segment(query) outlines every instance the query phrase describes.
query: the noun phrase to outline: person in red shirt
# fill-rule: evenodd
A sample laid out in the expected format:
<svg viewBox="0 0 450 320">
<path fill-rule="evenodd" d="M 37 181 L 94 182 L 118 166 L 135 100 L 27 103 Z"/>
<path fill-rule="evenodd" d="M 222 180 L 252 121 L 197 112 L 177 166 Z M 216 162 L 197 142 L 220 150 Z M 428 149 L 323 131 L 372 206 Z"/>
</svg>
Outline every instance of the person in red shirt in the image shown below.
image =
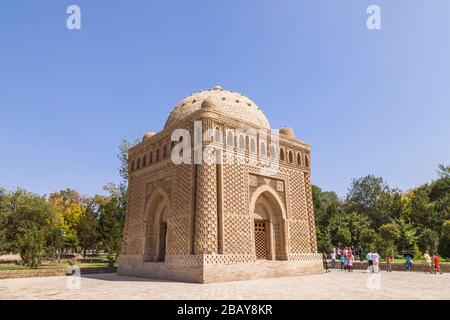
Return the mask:
<svg viewBox="0 0 450 320">
<path fill-rule="evenodd" d="M 437 271 L 439 271 L 441 275 L 442 273 L 442 271 L 440 267 L 439 257 L 437 252 L 435 252 L 433 257 L 434 269 L 434 271 L 435 275 Z"/>
</svg>

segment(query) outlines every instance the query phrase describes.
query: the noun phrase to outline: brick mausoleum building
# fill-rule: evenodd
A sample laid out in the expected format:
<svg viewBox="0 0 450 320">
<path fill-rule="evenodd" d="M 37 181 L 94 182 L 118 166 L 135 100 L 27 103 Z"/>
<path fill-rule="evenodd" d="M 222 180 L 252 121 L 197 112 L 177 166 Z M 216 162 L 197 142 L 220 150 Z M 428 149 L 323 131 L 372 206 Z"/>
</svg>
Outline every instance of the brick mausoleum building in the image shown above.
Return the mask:
<svg viewBox="0 0 450 320">
<path fill-rule="evenodd" d="M 315 273 L 322 272 L 322 258 L 317 252 L 310 174 L 310 145 L 295 138 L 292 128 L 283 128 L 275 136 L 265 116 L 254 102 L 239 93 L 224 90 L 218 86 L 213 89 L 198 92 L 184 99 L 170 114 L 162 131 L 145 133 L 143 141 L 129 150 L 129 184 L 128 207 L 125 225 L 123 251 L 119 259 L 118 274 L 204 283 L 248 279 L 276 277 Z M 212 134 L 200 147 L 199 154 L 208 148 L 210 155 L 224 159 L 231 153 L 236 161 L 217 163 L 194 163 L 195 148 L 189 151 L 192 157 L 192 164 L 175 164 L 171 158 L 173 148 L 184 143 L 194 147 L 195 131 L 201 129 L 200 136 L 211 130 Z M 193 136 L 192 140 L 171 141 L 172 134 L 175 129 L 186 129 Z"/>
</svg>

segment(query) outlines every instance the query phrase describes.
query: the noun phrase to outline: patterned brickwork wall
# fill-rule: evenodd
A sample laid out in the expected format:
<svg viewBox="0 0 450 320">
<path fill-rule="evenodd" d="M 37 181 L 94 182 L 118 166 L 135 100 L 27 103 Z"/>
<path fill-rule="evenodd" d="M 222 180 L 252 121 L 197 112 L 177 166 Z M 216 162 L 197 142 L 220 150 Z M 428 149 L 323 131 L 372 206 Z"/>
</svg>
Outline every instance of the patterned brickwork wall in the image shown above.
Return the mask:
<svg viewBox="0 0 450 320">
<path fill-rule="evenodd" d="M 224 241 L 224 254 L 253 254 L 254 250 L 253 249 L 254 244 L 253 243 L 251 226 L 252 222 L 249 215 L 239 215 L 224 215 L 224 228 L 225 232 Z"/>
<path fill-rule="evenodd" d="M 192 197 L 192 174 L 193 166 L 184 164 L 174 166 L 175 173 L 172 185 L 173 193 L 173 211 L 172 216 L 189 216 L 191 213 L 191 209 L 190 205 Z"/>
<path fill-rule="evenodd" d="M 307 199 L 306 201 L 305 186 L 303 172 L 295 170 L 289 170 L 289 191 L 288 189 L 289 197 L 289 206 L 288 219 L 293 220 L 307 220 L 308 218 Z"/>
<path fill-rule="evenodd" d="M 195 252 L 198 254 L 207 254 L 217 252 L 218 241 L 217 234 L 217 220 L 216 171 L 216 164 L 210 165 L 203 164 L 197 166 L 197 204 L 195 230 Z"/>
<path fill-rule="evenodd" d="M 290 241 L 290 253 L 309 253 L 310 251 L 309 227 L 309 226 L 307 221 L 292 220 L 289 221 Z"/>
<path fill-rule="evenodd" d="M 174 178 L 172 181 L 171 189 L 173 190 L 172 195 L 172 208 L 168 223 L 167 254 L 170 255 L 180 255 L 189 253 L 190 229 L 190 224 L 192 205 L 191 207 L 192 195 L 192 175 L 193 165 L 178 165 L 174 167 Z"/>
<path fill-rule="evenodd" d="M 157 166 L 153 168 L 149 168 L 131 176 L 129 181 L 128 196 L 128 205 L 125 223 L 123 249 L 122 253 L 128 255 L 143 255 L 151 258 L 154 257 L 156 248 L 154 244 L 156 228 L 152 224 L 148 224 L 149 218 L 152 222 L 152 217 L 149 217 L 149 202 L 155 190 L 159 187 L 168 195 L 170 204 L 172 195 L 172 189 L 173 180 L 171 175 L 172 171 L 172 166 L 169 162 Z M 173 209 L 169 205 L 168 214 L 172 215 Z M 168 230 L 168 237 L 171 231 Z"/>
<path fill-rule="evenodd" d="M 145 196 L 145 186 L 142 177 L 136 176 L 131 179 L 129 186 L 128 204 L 129 202 L 130 204 L 127 209 L 127 211 L 125 226 L 124 242 L 125 254 L 130 255 L 138 255 L 142 254 L 143 248 L 143 226 L 142 221 L 143 217 L 141 208 L 144 204 Z"/>
<path fill-rule="evenodd" d="M 305 187 L 307 183 L 304 178 L 304 173 L 299 170 L 295 170 L 288 168 L 286 169 L 289 179 L 288 197 L 289 211 L 288 209 L 290 244 L 290 253 L 307 253 L 311 252 L 311 246 L 309 218 L 310 213 L 308 208 L 309 204 L 307 200 L 307 191 Z"/>
<path fill-rule="evenodd" d="M 310 174 L 309 173 L 305 173 L 305 182 L 306 198 L 308 211 L 309 227 L 309 236 L 311 241 L 310 250 L 311 253 L 317 252 L 317 244 L 316 237 L 315 224 L 314 211 L 312 195 L 312 191 Z"/>
<path fill-rule="evenodd" d="M 189 216 L 174 216 L 169 219 L 168 223 L 167 246 L 167 250 L 166 254 L 171 255 L 181 255 L 189 253 Z"/>
<path fill-rule="evenodd" d="M 223 213 L 233 215 L 248 215 L 249 198 L 248 197 L 248 172 L 245 165 L 229 165 L 223 164 L 223 192 L 224 196 L 223 203 Z"/>
<path fill-rule="evenodd" d="M 247 257 L 251 254 L 254 258 L 254 243 L 252 235 L 253 231 L 253 221 L 250 214 L 249 209 L 248 174 L 248 166 L 243 163 L 238 165 L 223 165 L 224 178 L 223 179 L 223 193 L 224 215 L 224 253 L 229 254 L 234 254 L 239 256 L 243 255 Z"/>
</svg>

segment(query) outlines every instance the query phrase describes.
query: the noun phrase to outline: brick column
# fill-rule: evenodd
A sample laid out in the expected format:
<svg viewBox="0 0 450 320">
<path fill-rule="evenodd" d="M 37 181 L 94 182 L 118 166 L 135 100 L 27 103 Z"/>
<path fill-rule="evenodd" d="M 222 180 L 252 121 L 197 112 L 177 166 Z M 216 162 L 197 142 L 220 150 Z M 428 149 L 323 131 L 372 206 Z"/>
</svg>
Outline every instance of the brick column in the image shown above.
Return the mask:
<svg viewBox="0 0 450 320">
<path fill-rule="evenodd" d="M 217 253 L 218 243 L 217 224 L 218 226 L 217 215 L 217 196 L 216 192 L 217 188 L 216 173 L 216 164 L 207 164 L 205 163 L 197 165 L 197 177 L 196 208 L 195 231 L 195 254 L 208 254 Z"/>
</svg>

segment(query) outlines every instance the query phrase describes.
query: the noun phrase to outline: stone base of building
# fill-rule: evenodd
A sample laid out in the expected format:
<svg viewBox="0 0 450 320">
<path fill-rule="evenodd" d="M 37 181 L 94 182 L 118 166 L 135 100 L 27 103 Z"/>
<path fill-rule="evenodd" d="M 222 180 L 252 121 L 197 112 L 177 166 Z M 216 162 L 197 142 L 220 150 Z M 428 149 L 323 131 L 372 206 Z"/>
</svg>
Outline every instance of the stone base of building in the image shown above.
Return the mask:
<svg viewBox="0 0 450 320">
<path fill-rule="evenodd" d="M 258 260 L 246 258 L 236 259 L 236 256 L 218 255 L 203 255 L 175 256 L 167 257 L 165 262 L 147 262 L 143 261 L 142 256 L 120 256 L 118 264 L 118 275 L 142 277 L 146 278 L 167 280 L 200 283 L 209 283 L 283 277 L 297 276 L 311 274 L 319 274 L 323 272 L 322 256 L 320 254 L 309 253 L 289 256 L 289 260 Z M 233 262 L 233 260 L 249 260 L 244 262 Z"/>
</svg>

